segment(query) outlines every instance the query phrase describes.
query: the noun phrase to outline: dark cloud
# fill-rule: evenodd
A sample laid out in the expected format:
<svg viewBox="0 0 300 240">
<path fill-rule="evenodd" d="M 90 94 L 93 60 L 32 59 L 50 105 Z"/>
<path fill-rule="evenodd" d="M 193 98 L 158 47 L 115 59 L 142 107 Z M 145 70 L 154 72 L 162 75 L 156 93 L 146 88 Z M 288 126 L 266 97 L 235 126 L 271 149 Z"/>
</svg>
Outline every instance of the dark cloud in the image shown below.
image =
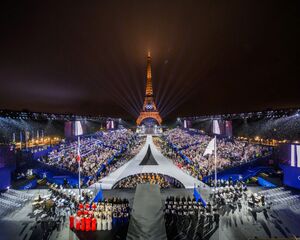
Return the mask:
<svg viewBox="0 0 300 240">
<path fill-rule="evenodd" d="M 67 112 L 131 117 L 135 117 L 142 105 L 145 81 L 146 54 L 149 49 L 153 58 L 153 82 L 157 102 L 164 115 L 168 117 L 227 112 L 258 110 L 268 108 L 295 107 L 300 105 L 299 91 L 300 21 L 300 1 L 262 1 L 253 1 L 91 1 L 25 1 L 21 3 L 16 1 L 1 1 L 0 76 L 1 83 L 0 94 L 0 108 L 27 109 L 36 111 Z"/>
</svg>

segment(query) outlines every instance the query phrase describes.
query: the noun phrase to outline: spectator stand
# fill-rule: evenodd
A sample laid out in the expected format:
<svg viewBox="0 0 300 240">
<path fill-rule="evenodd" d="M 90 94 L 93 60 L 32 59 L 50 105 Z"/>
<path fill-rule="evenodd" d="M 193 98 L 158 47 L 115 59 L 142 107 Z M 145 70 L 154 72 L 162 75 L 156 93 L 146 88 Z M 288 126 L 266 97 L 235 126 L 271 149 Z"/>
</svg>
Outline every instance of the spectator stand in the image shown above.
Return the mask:
<svg viewBox="0 0 300 240">
<path fill-rule="evenodd" d="M 46 178 L 48 182 L 57 184 L 62 186 L 66 181 L 70 187 L 78 187 L 78 174 L 65 168 L 60 165 L 52 166 L 39 160 L 47 156 L 51 152 L 60 148 L 60 145 L 56 145 L 40 151 L 35 152 L 31 151 L 31 155 L 30 159 L 32 160 L 34 168 L 33 173 L 40 178 Z M 129 145 L 136 139 L 136 135 L 132 135 L 127 144 L 122 144 L 113 146 L 104 142 L 102 137 L 104 136 L 103 132 L 97 132 L 93 134 L 85 135 L 81 138 L 83 140 L 89 138 L 93 142 L 106 149 L 106 148 L 117 151 L 113 156 L 109 158 L 103 163 L 101 165 L 95 175 L 87 176 L 82 173 L 82 185 L 88 185 L 89 181 L 99 176 L 101 172 L 105 170 L 106 166 L 110 164 L 125 152 L 127 151 Z M 84 157 L 87 156 L 93 152 L 93 149 L 88 151 L 82 151 L 80 156 Z M 71 139 L 64 142 L 64 146 L 68 146 L 68 144 L 72 144 L 77 139 Z M 30 184 L 31 188 L 36 187 L 36 184 Z M 113 134 L 113 130 L 109 132 Z"/>
<path fill-rule="evenodd" d="M 223 136 L 218 136 L 219 144 L 221 145 L 219 150 L 221 153 L 221 161 L 223 161 L 223 165 L 218 168 L 218 176 L 228 179 L 229 177 L 239 179 L 249 179 L 265 169 L 254 170 L 253 167 L 262 165 L 267 166 L 267 161 L 272 153 L 271 149 L 261 148 L 261 145 L 251 144 L 246 146 L 250 148 L 246 150 L 240 150 L 239 155 L 230 153 L 240 149 L 244 149 L 243 143 L 242 143 L 231 138 L 230 139 Z M 207 159 L 204 159 L 201 152 L 205 150 L 205 145 L 210 141 L 211 137 L 207 135 L 192 131 L 179 129 L 174 129 L 166 133 L 162 138 L 170 149 L 184 160 L 183 162 L 186 167 L 193 169 L 194 174 L 198 173 L 205 182 L 212 177 L 214 170 L 210 168 L 203 170 L 207 172 L 205 176 L 201 170 L 202 166 L 209 164 Z M 192 159 L 185 154 L 189 152 L 195 156 L 195 151 L 199 151 L 196 155 L 202 157 L 199 159 Z M 201 158 L 207 162 L 201 163 Z M 265 162 L 262 164 L 259 162 Z"/>
<path fill-rule="evenodd" d="M 227 180 L 232 179 L 234 182 L 238 180 L 246 181 L 262 172 L 270 171 L 271 169 L 272 168 L 266 166 L 268 161 L 270 157 L 270 155 L 264 157 L 256 158 L 247 163 L 242 164 L 238 166 L 227 169 L 217 172 L 217 178 L 220 179 Z M 203 178 L 203 182 L 207 183 L 209 179 L 210 179 L 214 178 L 214 174 L 213 174 L 206 176 Z"/>
<path fill-rule="evenodd" d="M 49 166 L 43 163 L 39 163 L 44 166 L 41 167 L 36 169 L 33 169 L 33 174 L 37 175 L 40 179 L 46 178 L 47 182 L 54 183 L 58 185 L 63 185 L 65 181 L 66 180 L 69 186 L 73 188 L 78 187 L 78 175 L 62 168 L 58 168 Z M 84 185 L 87 183 L 90 178 L 89 176 L 81 176 Z"/>
<path fill-rule="evenodd" d="M 37 160 L 42 157 L 46 156 L 52 151 L 58 149 L 58 145 L 54 146 L 49 146 L 45 149 L 39 150 L 39 148 L 36 152 L 33 148 L 33 150 L 31 150 L 32 154 L 32 158 L 33 160 Z"/>
<path fill-rule="evenodd" d="M 179 148 L 176 145 L 165 139 L 166 140 L 169 147 L 175 152 L 184 160 L 186 164 L 190 164 L 191 162 L 191 160 L 180 151 L 184 148 L 177 149 Z M 189 148 L 187 147 L 183 149 Z"/>
<path fill-rule="evenodd" d="M 119 157 L 128 150 L 128 144 L 123 144 L 118 152 L 113 156 L 106 161 L 106 163 L 102 164 L 100 168 L 98 170 L 96 174 L 96 177 L 99 177 L 101 172 L 105 171 L 106 165 L 110 165 L 115 159 Z M 135 136 L 133 136 L 130 140 L 131 143 L 135 138 Z M 117 149 L 116 150 L 118 149 L 114 148 L 111 147 L 113 146 L 104 146 L 106 147 L 110 147 L 113 149 Z"/>
</svg>

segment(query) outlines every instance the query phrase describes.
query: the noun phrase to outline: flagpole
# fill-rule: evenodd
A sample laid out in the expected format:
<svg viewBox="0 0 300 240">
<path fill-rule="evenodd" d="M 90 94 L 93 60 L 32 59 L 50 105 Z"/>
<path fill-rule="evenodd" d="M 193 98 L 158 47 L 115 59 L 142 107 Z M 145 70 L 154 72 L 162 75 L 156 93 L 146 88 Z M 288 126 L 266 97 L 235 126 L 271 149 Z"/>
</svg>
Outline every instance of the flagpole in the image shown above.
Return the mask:
<svg viewBox="0 0 300 240">
<path fill-rule="evenodd" d="M 215 164 L 215 189 L 217 186 L 217 169 L 216 164 L 217 166 L 217 152 L 216 145 L 217 147 L 216 140 L 216 134 L 215 136 L 214 146 L 214 150 Z"/>
<path fill-rule="evenodd" d="M 78 182 L 79 198 L 79 202 L 81 198 L 81 187 L 80 185 L 81 181 L 81 177 L 80 173 L 81 175 L 81 171 L 80 162 L 81 162 L 80 155 L 80 137 L 78 134 L 78 155 L 77 157 L 79 158 L 78 163 Z"/>
</svg>

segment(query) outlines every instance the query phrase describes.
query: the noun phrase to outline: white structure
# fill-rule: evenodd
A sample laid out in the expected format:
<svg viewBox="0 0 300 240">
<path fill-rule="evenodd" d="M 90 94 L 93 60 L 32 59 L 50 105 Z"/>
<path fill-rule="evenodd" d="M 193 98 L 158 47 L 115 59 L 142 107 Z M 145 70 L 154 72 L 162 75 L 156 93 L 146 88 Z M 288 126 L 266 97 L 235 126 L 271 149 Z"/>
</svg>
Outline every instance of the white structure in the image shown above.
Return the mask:
<svg viewBox="0 0 300 240">
<path fill-rule="evenodd" d="M 139 153 L 133 158 L 115 171 L 111 173 L 107 176 L 101 179 L 101 185 L 102 189 L 110 189 L 120 180 L 126 177 L 140 173 L 158 173 L 162 174 L 167 175 L 176 179 L 182 183 L 185 188 L 193 188 L 195 183 L 197 187 L 198 186 L 202 187 L 205 184 L 184 172 L 179 168 L 175 165 L 174 165 L 172 161 L 161 154 L 154 144 L 151 135 L 147 135 L 147 139 L 145 144 Z M 143 159 L 147 151 L 148 145 L 150 145 L 153 156 L 158 164 L 159 165 L 139 165 Z M 100 183 L 96 183 L 92 185 L 91 184 L 90 188 L 100 188 Z"/>
</svg>

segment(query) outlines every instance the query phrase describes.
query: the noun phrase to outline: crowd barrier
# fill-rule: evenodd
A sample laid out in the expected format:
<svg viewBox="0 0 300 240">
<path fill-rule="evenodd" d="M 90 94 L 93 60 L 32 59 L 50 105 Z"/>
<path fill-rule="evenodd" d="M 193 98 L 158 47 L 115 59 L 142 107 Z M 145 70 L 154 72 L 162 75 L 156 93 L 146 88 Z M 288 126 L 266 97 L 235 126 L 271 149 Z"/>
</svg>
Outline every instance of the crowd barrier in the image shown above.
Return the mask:
<svg viewBox="0 0 300 240">
<path fill-rule="evenodd" d="M 67 180 L 68 184 L 72 187 L 77 187 L 78 185 L 78 174 L 74 173 L 62 168 L 59 168 L 51 166 L 39 161 L 36 161 L 35 166 L 38 168 L 33 169 L 33 174 L 37 175 L 40 179 L 46 178 L 48 182 L 57 184 L 58 185 L 63 185 L 65 180 Z M 90 177 L 82 175 L 81 178 L 83 180 L 83 184 L 86 184 Z"/>
<path fill-rule="evenodd" d="M 25 190 L 32 189 L 36 188 L 37 184 L 37 179 L 33 179 L 35 180 L 32 180 L 28 183 L 23 186 L 20 187 L 19 190 Z"/>
<path fill-rule="evenodd" d="M 261 172 L 268 172 L 274 170 L 266 165 L 268 165 L 268 161 L 271 155 L 270 153 L 270 155 L 253 159 L 246 163 L 227 169 L 217 172 L 217 178 L 220 179 L 227 180 L 230 178 L 234 181 L 238 180 L 242 180 L 245 181 L 250 178 L 255 176 Z M 207 182 L 210 178 L 214 178 L 214 172 L 213 174 L 206 176 L 203 178 L 203 182 Z"/>
<path fill-rule="evenodd" d="M 272 188 L 277 186 L 272 183 L 260 177 L 258 177 L 258 181 L 259 185 L 264 186 L 262 187 Z"/>
<path fill-rule="evenodd" d="M 52 151 L 59 148 L 57 147 L 59 146 L 54 146 L 50 147 L 46 148 L 48 149 L 44 149 L 40 151 L 38 151 L 33 153 L 32 158 L 35 160 L 37 160 L 42 157 L 47 155 Z"/>
</svg>

